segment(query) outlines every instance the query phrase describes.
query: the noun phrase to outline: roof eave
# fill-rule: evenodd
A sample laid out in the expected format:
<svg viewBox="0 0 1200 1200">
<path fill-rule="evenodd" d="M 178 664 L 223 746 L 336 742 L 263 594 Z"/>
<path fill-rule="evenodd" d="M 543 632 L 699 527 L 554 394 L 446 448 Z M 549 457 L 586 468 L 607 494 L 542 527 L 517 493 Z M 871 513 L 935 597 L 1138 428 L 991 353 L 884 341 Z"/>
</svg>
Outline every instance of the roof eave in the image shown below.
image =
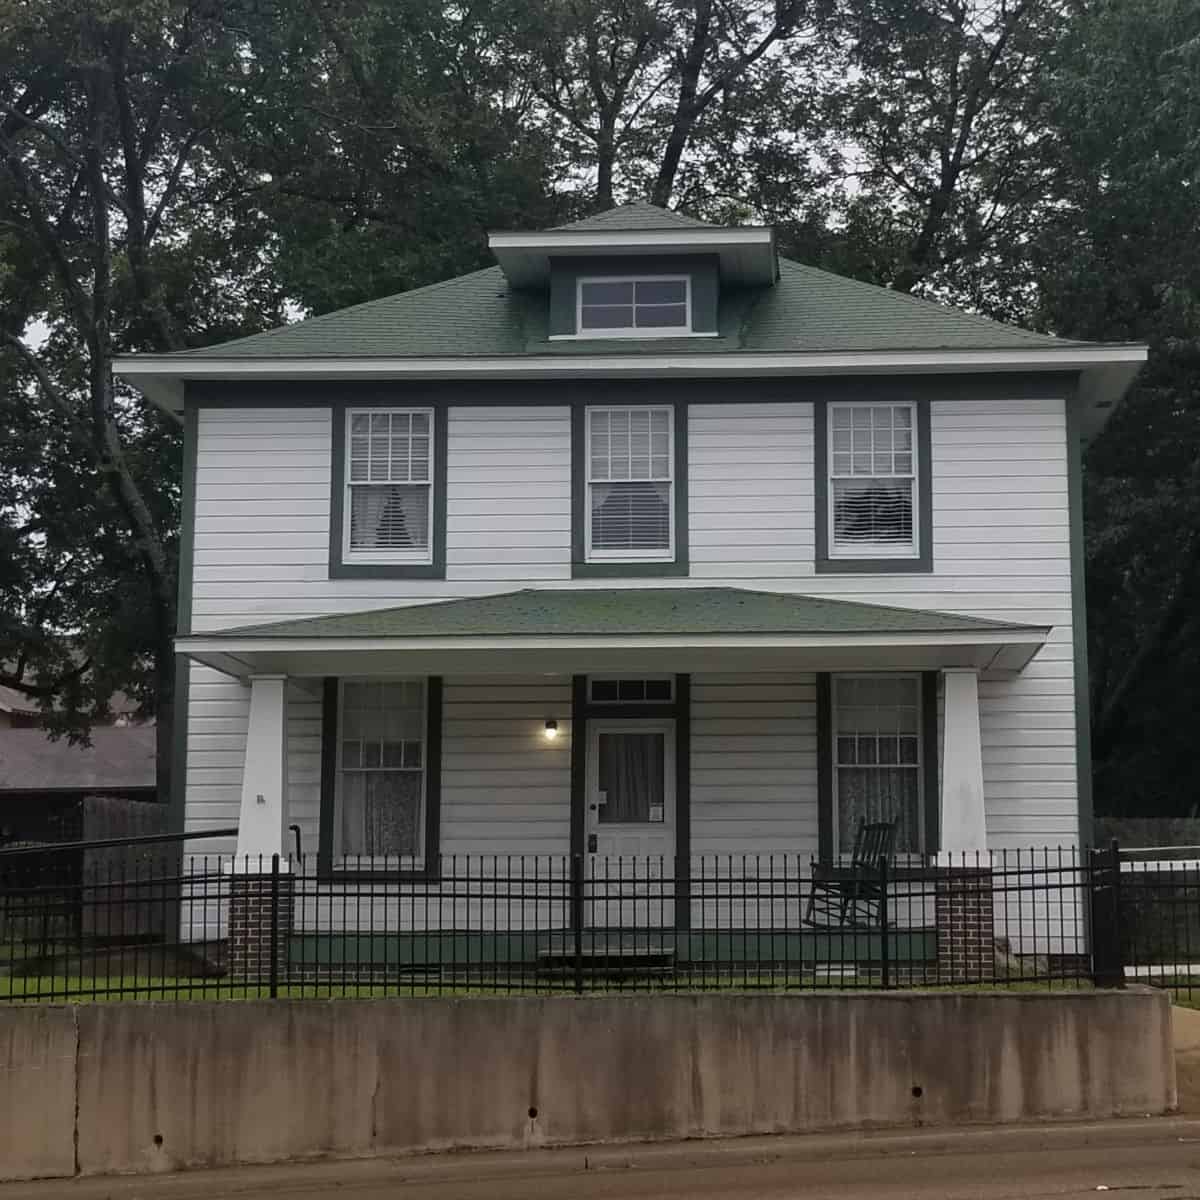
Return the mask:
<svg viewBox="0 0 1200 1200">
<path fill-rule="evenodd" d="M 226 358 L 183 355 L 125 355 L 114 360 L 114 373 L 159 406 L 178 414 L 182 409 L 186 381 L 264 380 L 501 379 L 739 378 L 797 376 L 1045 371 L 1083 372 L 1085 398 L 1103 418 L 1124 392 L 1148 356 L 1147 346 L 1139 344 L 1069 344 L 1031 347 L 817 352 L 637 353 L 609 353 L 427 357 L 312 357 Z"/>
<path fill-rule="evenodd" d="M 488 245 L 509 282 L 520 289 L 548 284 L 551 257 L 641 257 L 686 254 L 716 254 L 723 282 L 744 286 L 770 286 L 776 281 L 778 270 L 774 232 L 770 227 L 711 228 L 671 228 L 621 231 L 552 230 L 532 233 L 490 232 Z"/>
<path fill-rule="evenodd" d="M 356 673 L 503 674 L 512 672 L 516 662 L 527 672 L 553 674 L 625 669 L 672 670 L 851 670 L 888 665 L 908 670 L 970 667 L 983 671 L 1010 673 L 1021 671 L 1044 644 L 1050 631 L 1039 626 L 1002 627 L 929 632 L 690 634 L 591 634 L 320 637 L 201 634 L 176 639 L 177 652 L 218 671 L 244 680 L 256 674 L 280 673 L 303 678 Z"/>
</svg>

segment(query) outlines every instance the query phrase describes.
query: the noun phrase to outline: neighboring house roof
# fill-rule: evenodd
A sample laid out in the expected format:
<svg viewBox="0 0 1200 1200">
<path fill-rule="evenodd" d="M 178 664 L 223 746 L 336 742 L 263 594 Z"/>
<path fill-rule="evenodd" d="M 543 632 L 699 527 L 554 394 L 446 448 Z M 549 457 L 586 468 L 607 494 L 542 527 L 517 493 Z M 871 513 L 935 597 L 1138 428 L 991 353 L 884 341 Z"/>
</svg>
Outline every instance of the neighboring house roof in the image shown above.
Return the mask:
<svg viewBox="0 0 1200 1200">
<path fill-rule="evenodd" d="M 575 636 L 784 634 L 789 635 L 850 635 L 871 633 L 944 634 L 1015 630 L 1040 631 L 1040 627 L 1024 626 L 954 614 L 725 587 L 689 588 L 529 589 L 504 594 L 271 623 L 200 635 L 205 640 L 220 638 L 381 638 Z"/>
<path fill-rule="evenodd" d="M 35 716 L 41 711 L 36 700 L 13 688 L 0 686 L 0 713 L 16 713 L 24 715 Z M 123 693 L 117 692 L 110 698 L 109 707 L 113 717 L 124 716 L 135 716 L 139 711 L 139 704 Z"/>
<path fill-rule="evenodd" d="M 118 727 L 97 727 L 91 731 L 91 746 L 71 745 L 65 737 L 52 742 L 41 729 L 0 729 L 0 791 L 104 791 L 153 789 L 156 785 L 156 731 L 153 724 Z"/>
</svg>

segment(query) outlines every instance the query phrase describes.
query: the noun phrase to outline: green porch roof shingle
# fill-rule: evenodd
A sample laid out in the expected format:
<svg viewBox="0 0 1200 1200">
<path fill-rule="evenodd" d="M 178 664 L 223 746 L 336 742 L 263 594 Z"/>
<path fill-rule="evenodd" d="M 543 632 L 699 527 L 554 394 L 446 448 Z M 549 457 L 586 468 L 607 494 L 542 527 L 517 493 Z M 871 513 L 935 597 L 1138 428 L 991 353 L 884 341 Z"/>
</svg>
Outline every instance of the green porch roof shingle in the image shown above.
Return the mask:
<svg viewBox="0 0 1200 1200">
<path fill-rule="evenodd" d="M 353 639 L 472 637 L 703 635 L 771 634 L 788 635 L 977 634 L 1021 630 L 1035 633 L 1038 628 L 952 614 L 724 587 L 698 587 L 607 589 L 528 589 L 504 594 L 303 619 L 232 629 L 202 636 L 206 638 Z"/>
<path fill-rule="evenodd" d="M 574 356 L 690 354 L 823 353 L 845 352 L 1026 349 L 1080 345 L 1007 325 L 781 258 L 779 279 L 773 287 L 721 289 L 718 338 L 549 340 L 546 293 L 512 288 L 497 266 L 222 344 L 164 357 L 231 360 L 518 356 Z M 624 206 L 563 228 L 573 230 L 620 231 L 711 227 L 682 215 L 641 204 Z"/>
</svg>

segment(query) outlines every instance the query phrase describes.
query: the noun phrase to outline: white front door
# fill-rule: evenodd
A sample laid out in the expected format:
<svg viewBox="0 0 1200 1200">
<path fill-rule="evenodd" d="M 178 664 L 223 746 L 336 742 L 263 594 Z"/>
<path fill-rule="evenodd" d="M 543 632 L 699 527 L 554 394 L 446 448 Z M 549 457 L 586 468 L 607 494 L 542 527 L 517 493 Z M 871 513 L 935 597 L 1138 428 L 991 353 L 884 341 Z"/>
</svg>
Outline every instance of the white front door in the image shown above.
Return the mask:
<svg viewBox="0 0 1200 1200">
<path fill-rule="evenodd" d="M 586 822 L 587 872 L 585 925 L 594 928 L 641 928 L 674 923 L 673 877 L 676 842 L 675 807 L 675 725 L 673 720 L 642 719 L 601 719 L 588 722 L 588 777 Z"/>
</svg>

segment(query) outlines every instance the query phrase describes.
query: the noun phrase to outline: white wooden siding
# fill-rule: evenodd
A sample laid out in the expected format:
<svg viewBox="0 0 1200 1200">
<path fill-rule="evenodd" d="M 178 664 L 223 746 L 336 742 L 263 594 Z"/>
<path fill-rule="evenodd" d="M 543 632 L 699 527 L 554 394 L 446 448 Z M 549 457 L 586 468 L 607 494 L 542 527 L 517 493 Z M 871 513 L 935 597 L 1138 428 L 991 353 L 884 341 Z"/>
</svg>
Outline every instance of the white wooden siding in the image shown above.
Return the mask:
<svg viewBox="0 0 1200 1200">
<path fill-rule="evenodd" d="M 935 401 L 931 406 L 934 571 L 929 574 L 815 575 L 813 411 L 811 404 L 700 404 L 689 411 L 689 579 L 666 581 L 672 586 L 740 586 L 947 611 L 1052 626 L 1049 642 L 1020 676 L 981 681 L 981 715 L 989 843 L 995 847 L 1075 842 L 1077 827 L 1066 427 L 1064 402 L 1022 398 L 1016 390 L 1010 399 Z M 259 621 L 506 591 L 525 586 L 643 586 L 644 581 L 570 581 L 570 414 L 567 406 L 453 407 L 448 421 L 447 580 L 329 580 L 327 570 L 331 431 L 329 411 L 310 407 L 200 410 L 192 626 L 198 632 Z M 565 840 L 566 816 L 552 817 L 549 792 L 546 756 L 525 745 L 523 720 L 539 726 L 550 695 L 497 716 L 455 684 L 447 694 L 446 781 L 442 845 L 464 851 L 498 832 L 492 813 L 512 813 L 513 851 Z M 187 819 L 190 828 L 235 821 L 246 712 L 245 689 L 201 668 L 193 668 Z M 747 823 L 709 817 L 729 787 L 715 756 L 695 765 L 693 784 L 695 849 L 753 850 L 745 840 L 781 831 L 815 845 L 815 824 L 778 815 L 776 773 L 799 769 L 794 762 L 759 767 L 740 781 Z M 527 802 L 509 809 L 483 793 L 527 788 Z M 748 709 L 748 715 L 800 729 L 806 717 L 770 716 Z M 698 683 L 696 720 L 712 701 L 704 688 L 737 685 Z M 697 738 L 754 737 L 748 730 L 725 734 L 697 725 Z M 311 782 L 300 787 L 297 804 L 312 804 Z M 308 844 L 312 815 L 298 813 Z M 806 787 L 815 795 L 815 756 Z M 566 735 L 552 753 L 566 755 Z"/>
<path fill-rule="evenodd" d="M 449 678 L 444 683 L 441 841 L 443 854 L 563 855 L 569 852 L 570 803 L 571 711 L 570 678 Z M 552 742 L 543 737 L 546 719 L 558 720 L 560 736 Z"/>
<path fill-rule="evenodd" d="M 695 675 L 692 681 L 691 772 L 691 846 L 693 854 L 800 855 L 805 861 L 817 853 L 816 718 L 815 676 L 810 673 L 777 675 Z"/>
</svg>

